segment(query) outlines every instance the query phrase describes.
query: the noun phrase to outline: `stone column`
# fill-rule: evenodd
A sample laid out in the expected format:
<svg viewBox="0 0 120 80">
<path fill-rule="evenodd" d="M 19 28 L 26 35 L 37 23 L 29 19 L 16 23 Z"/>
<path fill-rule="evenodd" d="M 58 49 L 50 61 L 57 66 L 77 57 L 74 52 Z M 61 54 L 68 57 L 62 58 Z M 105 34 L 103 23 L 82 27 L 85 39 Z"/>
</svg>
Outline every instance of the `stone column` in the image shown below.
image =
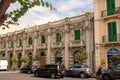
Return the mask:
<svg viewBox="0 0 120 80">
<path fill-rule="evenodd" d="M 64 58 L 65 62 L 65 67 L 68 68 L 69 66 L 69 44 L 68 46 L 69 42 L 69 32 L 68 34 L 69 30 L 68 27 L 69 29 L 69 18 L 66 18 L 65 33 L 65 39 L 64 37 L 65 42 L 64 40 L 65 48 L 65 60 Z"/>
<path fill-rule="evenodd" d="M 37 32 L 35 32 L 34 35 L 33 39 L 34 41 L 34 47 L 33 56 L 34 58 L 35 53 L 36 55 L 37 43 Z"/>
<path fill-rule="evenodd" d="M 47 43 L 47 48 L 46 59 L 46 63 L 49 64 L 50 63 L 50 59 L 51 53 L 50 55 L 51 51 L 51 43 L 52 45 L 51 40 L 51 29 L 49 27 L 47 31 L 48 32 Z M 52 23 L 50 22 L 48 23 L 51 28 L 52 24 Z"/>
</svg>

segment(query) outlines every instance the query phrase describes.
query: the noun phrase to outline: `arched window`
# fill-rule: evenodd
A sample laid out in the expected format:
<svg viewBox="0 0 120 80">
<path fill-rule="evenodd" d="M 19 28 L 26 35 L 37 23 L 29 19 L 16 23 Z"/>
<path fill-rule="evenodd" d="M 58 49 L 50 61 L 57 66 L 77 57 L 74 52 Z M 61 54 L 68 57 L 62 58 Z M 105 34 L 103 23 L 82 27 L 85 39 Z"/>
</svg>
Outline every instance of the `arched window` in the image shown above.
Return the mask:
<svg viewBox="0 0 120 80">
<path fill-rule="evenodd" d="M 6 48 L 6 42 L 4 40 L 4 48 Z"/>
<path fill-rule="evenodd" d="M 56 42 L 61 42 L 61 34 L 60 33 L 56 33 Z"/>
<path fill-rule="evenodd" d="M 19 39 L 19 46 L 22 46 L 22 39 Z"/>
<path fill-rule="evenodd" d="M 74 30 L 74 36 L 75 34 L 74 39 L 75 40 L 80 40 L 80 29 L 76 29 L 78 30 Z"/>
<path fill-rule="evenodd" d="M 12 40 L 10 44 L 11 46 L 12 49 L 14 46 L 14 44 Z"/>
<path fill-rule="evenodd" d="M 28 42 L 29 45 L 32 45 L 32 39 L 33 38 L 29 37 Z"/>
<path fill-rule="evenodd" d="M 45 36 L 43 34 L 41 37 L 41 43 L 45 43 Z"/>
</svg>

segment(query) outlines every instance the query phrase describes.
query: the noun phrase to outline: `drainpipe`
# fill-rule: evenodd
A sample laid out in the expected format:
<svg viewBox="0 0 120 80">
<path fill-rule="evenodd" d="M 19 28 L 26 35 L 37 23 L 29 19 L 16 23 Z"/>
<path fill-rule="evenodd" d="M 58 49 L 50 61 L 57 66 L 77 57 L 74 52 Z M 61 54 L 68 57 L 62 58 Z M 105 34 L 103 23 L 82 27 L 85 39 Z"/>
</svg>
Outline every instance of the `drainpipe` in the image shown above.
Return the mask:
<svg viewBox="0 0 120 80">
<path fill-rule="evenodd" d="M 94 16 L 91 20 L 93 28 L 93 45 L 92 58 L 92 69 L 94 73 L 95 71 L 95 35 L 94 30 L 95 32 L 94 27 L 95 27 L 94 24 Z"/>
</svg>

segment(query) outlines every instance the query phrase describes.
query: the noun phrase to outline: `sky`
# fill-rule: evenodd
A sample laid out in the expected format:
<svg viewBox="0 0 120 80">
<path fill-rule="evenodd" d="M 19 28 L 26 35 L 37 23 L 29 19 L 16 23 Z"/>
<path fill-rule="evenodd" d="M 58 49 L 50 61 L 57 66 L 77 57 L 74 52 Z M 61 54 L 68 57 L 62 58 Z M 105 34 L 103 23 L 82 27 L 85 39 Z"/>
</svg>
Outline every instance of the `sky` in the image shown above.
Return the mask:
<svg viewBox="0 0 120 80">
<path fill-rule="evenodd" d="M 57 10 L 58 11 L 50 10 L 49 8 L 38 6 L 36 6 L 28 10 L 25 14 L 25 15 L 20 18 L 19 19 L 17 23 L 19 23 L 21 26 L 30 27 L 37 25 L 46 24 L 44 23 L 52 22 L 62 19 L 67 18 L 65 17 L 70 17 L 77 16 L 81 14 L 81 12 L 86 12 L 84 11 L 92 10 L 93 8 L 93 0 L 44 0 L 46 3 L 46 1 L 53 4 Z M 17 3 L 15 4 L 11 4 L 8 10 L 8 12 L 17 8 L 19 8 L 19 4 Z"/>
</svg>

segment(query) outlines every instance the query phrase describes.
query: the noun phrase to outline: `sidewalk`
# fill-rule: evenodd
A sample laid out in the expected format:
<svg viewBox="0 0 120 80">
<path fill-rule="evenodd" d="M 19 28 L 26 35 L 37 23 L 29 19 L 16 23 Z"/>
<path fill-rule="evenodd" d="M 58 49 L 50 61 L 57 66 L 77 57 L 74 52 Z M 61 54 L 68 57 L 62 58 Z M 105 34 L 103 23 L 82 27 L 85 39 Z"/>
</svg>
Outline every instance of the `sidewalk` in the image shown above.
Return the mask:
<svg viewBox="0 0 120 80">
<path fill-rule="evenodd" d="M 16 71 L 0 71 L 0 73 L 19 73 L 21 71 L 18 70 L 14 70 Z"/>
</svg>

